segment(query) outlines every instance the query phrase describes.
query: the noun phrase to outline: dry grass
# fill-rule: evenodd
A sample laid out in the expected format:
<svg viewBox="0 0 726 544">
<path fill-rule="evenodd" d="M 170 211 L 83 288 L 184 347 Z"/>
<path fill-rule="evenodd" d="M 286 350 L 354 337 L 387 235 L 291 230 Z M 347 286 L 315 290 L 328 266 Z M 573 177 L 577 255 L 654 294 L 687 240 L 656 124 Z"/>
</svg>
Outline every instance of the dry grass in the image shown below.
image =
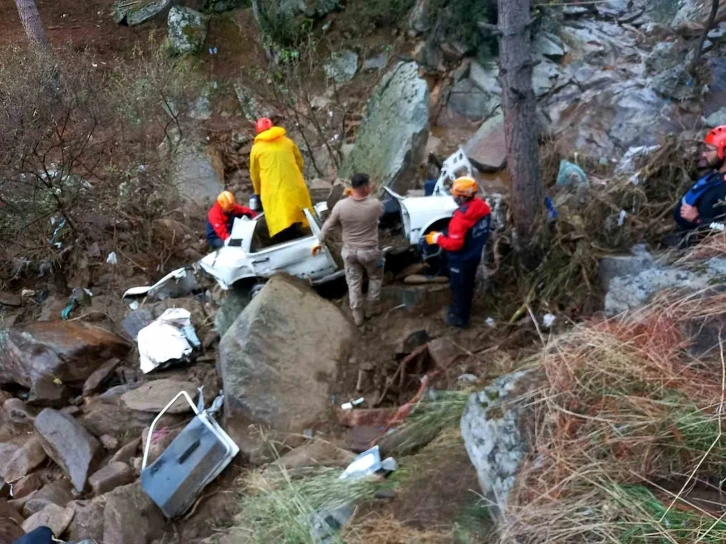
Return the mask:
<svg viewBox="0 0 726 544">
<path fill-rule="evenodd" d="M 650 492 L 662 481 L 684 479 L 683 492 L 697 481 L 723 480 L 722 460 L 726 452 L 722 437 L 721 419 L 726 373 L 722 352 L 721 364 L 707 364 L 683 356 L 688 343 L 680 327 L 686 320 L 721 314 L 726 310 L 726 297 L 690 296 L 668 304 L 663 298 L 647 309 L 614 320 L 590 322 L 554 340 L 542 351 L 541 360 L 547 379 L 537 406 L 540 425 L 536 435 L 534 452 L 521 473 L 510 500 L 510 508 L 502 526 L 501 542 L 545 543 L 616 542 L 721 542 L 726 536 L 726 525 L 718 518 L 726 509 L 726 502 L 714 504 L 707 510 L 688 501 L 685 493 Z"/>
<path fill-rule="evenodd" d="M 353 520 L 341 536 L 343 541 L 348 544 L 440 544 L 452 542 L 451 531 L 424 531 L 413 528 L 404 524 L 390 515 L 371 514 L 359 520 Z"/>
</svg>

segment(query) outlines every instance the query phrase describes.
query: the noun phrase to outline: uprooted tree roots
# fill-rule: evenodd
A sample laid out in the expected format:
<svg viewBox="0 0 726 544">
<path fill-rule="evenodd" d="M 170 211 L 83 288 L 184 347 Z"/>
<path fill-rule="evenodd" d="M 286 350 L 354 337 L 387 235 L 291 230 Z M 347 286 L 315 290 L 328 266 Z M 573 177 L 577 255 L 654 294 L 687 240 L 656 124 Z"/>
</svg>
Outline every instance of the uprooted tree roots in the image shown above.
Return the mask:
<svg viewBox="0 0 726 544">
<path fill-rule="evenodd" d="M 723 459 L 726 452 L 721 419 L 726 383 L 726 368 L 722 342 L 711 358 L 696 359 L 686 354 L 689 341 L 683 329 L 689 323 L 725 312 L 726 296 L 718 295 L 708 298 L 698 295 L 671 302 L 664 298 L 645 310 L 614 320 L 596 322 L 581 326 L 555 340 L 543 350 L 540 362 L 546 379 L 535 407 L 539 422 L 532 452 L 510 496 L 508 510 L 502 525 L 501 542 L 539 543 L 626 542 L 722 542 L 726 536 L 726 499 L 719 498 L 724 477 Z M 689 494 L 697 486 L 713 496 L 707 503 L 690 498 Z"/>
<path fill-rule="evenodd" d="M 678 199 L 690 184 L 693 152 L 683 140 L 670 139 L 640 167 L 636 184 L 628 178 L 600 184 L 591 179 L 591 185 L 574 188 L 551 187 L 548 192 L 558 215 L 554 220 L 549 215 L 541 217 L 530 246 L 536 266 L 524 266 L 517 252 L 511 251 L 516 244 L 510 227 L 494 235 L 491 242 L 492 258 L 488 266 L 495 272 L 492 283 L 499 308 L 501 300 L 519 301 L 517 306 L 504 310 L 517 318 L 522 316 L 523 303 L 534 306 L 538 304 L 560 312 L 576 314 L 586 313 L 598 306 L 601 296 L 597 284 L 598 263 L 603 256 L 617 252 L 628 252 L 634 244 L 645 243 L 652 247 L 659 247 L 665 235 L 675 229 L 671 214 Z M 498 296 L 516 290 L 516 296 Z"/>
</svg>

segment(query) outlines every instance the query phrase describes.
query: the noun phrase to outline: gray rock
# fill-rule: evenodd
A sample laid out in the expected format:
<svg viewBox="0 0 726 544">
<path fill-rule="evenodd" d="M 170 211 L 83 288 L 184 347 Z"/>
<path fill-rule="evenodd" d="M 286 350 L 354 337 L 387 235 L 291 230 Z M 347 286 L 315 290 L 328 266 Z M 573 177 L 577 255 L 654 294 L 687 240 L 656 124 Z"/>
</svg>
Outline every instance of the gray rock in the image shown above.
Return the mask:
<svg viewBox="0 0 726 544">
<path fill-rule="evenodd" d="M 117 358 L 112 358 L 105 362 L 91 374 L 84 384 L 83 389 L 83 396 L 89 396 L 98 392 L 104 384 L 108 381 L 115 371 L 117 367 L 121 364 L 121 360 Z"/>
<path fill-rule="evenodd" d="M 339 173 L 340 177 L 349 177 L 358 172 L 367 172 L 373 180 L 404 194 L 410 186 L 412 175 L 422 159 L 428 137 L 429 94 L 426 82 L 418 76 L 416 63 L 410 62 L 399 64 L 384 76 L 375 89 L 367 105 L 365 117 L 359 129 L 355 147 L 342 163 Z"/>
<path fill-rule="evenodd" d="M 208 24 L 208 18 L 204 15 L 190 8 L 174 6 L 169 12 L 168 17 L 168 25 L 167 44 L 171 53 L 176 54 L 184 54 L 195 53 L 201 51 L 206 40 Z"/>
<path fill-rule="evenodd" d="M 4 291 L 0 291 L 0 305 L 8 306 L 13 307 L 19 307 L 23 305 L 22 298 L 18 295 Z"/>
<path fill-rule="evenodd" d="M 656 262 L 648 252 L 635 255 L 610 255 L 602 258 L 599 264 L 598 277 L 598 281 L 600 285 L 604 290 L 608 289 L 612 280 L 616 278 L 635 275 L 643 271 L 657 266 Z"/>
<path fill-rule="evenodd" d="M 234 83 L 235 93 L 245 118 L 249 121 L 254 122 L 261 117 L 275 117 L 276 113 L 274 109 L 266 103 L 240 81 Z"/>
<path fill-rule="evenodd" d="M 476 470 L 480 486 L 489 506 L 489 511 L 497 517 L 504 517 L 508 497 L 523 461 L 529 450 L 529 443 L 526 425 L 532 423 L 533 414 L 529 399 L 519 398 L 540 384 L 542 379 L 538 372 L 525 370 L 499 377 L 482 391 L 471 395 L 461 420 L 461 433 L 470 459 Z"/>
<path fill-rule="evenodd" d="M 434 22 L 433 11 L 435 8 L 433 0 L 417 0 L 409 16 L 409 20 L 408 24 L 410 29 L 418 33 L 423 33 L 431 30 Z"/>
<path fill-rule="evenodd" d="M 120 486 L 128 485 L 134 481 L 135 477 L 133 470 L 127 464 L 120 462 L 114 462 L 109 464 L 89 477 L 89 483 L 95 495 L 102 495 Z"/>
<path fill-rule="evenodd" d="M 471 78 L 465 78 L 456 83 L 451 90 L 448 98 L 447 107 L 453 112 L 467 119 L 476 120 L 481 120 L 490 116 L 499 106 L 501 102 L 500 96 L 483 90 Z"/>
<path fill-rule="evenodd" d="M 657 293 L 666 289 L 672 289 L 688 291 L 696 291 L 707 288 L 726 274 L 726 259 L 714 258 L 704 262 L 697 271 L 664 266 L 647 269 L 635 275 L 611 279 L 605 301 L 605 313 L 610 316 L 616 315 L 622 312 L 639 308 L 647 304 Z"/>
<path fill-rule="evenodd" d="M 413 58 L 424 71 L 428 73 L 434 74 L 445 71 L 444 58 L 443 52 L 434 39 L 432 38 L 419 43 L 416 47 L 413 54 Z"/>
<path fill-rule="evenodd" d="M 139 482 L 125 486 L 119 487 L 107 494 L 104 512 L 103 539 L 103 544 L 149 544 L 164 534 L 165 526 L 165 518 L 160 510 L 142 490 Z"/>
<path fill-rule="evenodd" d="M 339 364 L 347 360 L 351 349 L 351 326 L 338 307 L 319 296 L 304 283 L 285 275 L 275 275 L 240 315 L 221 340 L 219 351 L 219 363 L 225 394 L 225 422 L 240 448 L 251 456 L 256 454 L 260 445 L 259 438 L 248 426 L 255 425 L 272 429 L 274 437 L 283 437 L 289 433 L 300 433 L 329 410 L 329 385 L 334 382 Z"/>
<path fill-rule="evenodd" d="M 213 11 L 219 13 L 238 9 L 247 8 L 251 6 L 251 0 L 206 0 L 205 2 L 204 9 L 208 11 Z"/>
<path fill-rule="evenodd" d="M 47 455 L 38 438 L 33 437 L 21 447 L 16 449 L 3 464 L 2 468 L 2 476 L 5 481 L 9 483 L 13 483 L 28 474 L 47 459 Z M 4 457 L 10 452 L 6 451 Z"/>
<path fill-rule="evenodd" d="M 140 437 L 128 443 L 123 446 L 114 454 L 109 463 L 114 463 L 119 462 L 127 464 L 130 464 L 133 457 L 135 457 L 141 442 Z"/>
<path fill-rule="evenodd" d="M 504 124 L 504 117 L 502 111 L 498 110 L 495 115 L 486 121 L 469 141 L 467 141 L 463 148 L 465 153 L 475 166 L 481 170 L 486 171 L 497 171 L 502 169 L 506 165 L 507 155 Z"/>
<path fill-rule="evenodd" d="M 118 336 L 103 329 L 89 325 L 79 321 L 52 321 L 48 322 L 36 322 L 14 327 L 8 331 L 0 331 L 0 382 L 19 384 L 30 389 L 29 402 L 36 404 L 45 404 L 61 402 L 69 396 L 66 385 L 81 386 L 101 362 L 115 356 L 122 357 L 128 352 L 130 346 Z"/>
<path fill-rule="evenodd" d="M 49 505 L 54 504 L 58 506 L 65 507 L 73 500 L 73 488 L 69 481 L 62 479 L 50 483 L 46 485 L 31 497 L 23 506 L 23 514 L 26 518 L 36 513 L 41 511 Z"/>
<path fill-rule="evenodd" d="M 341 52 L 334 54 L 330 60 L 323 66 L 323 68 L 328 78 L 334 79 L 336 83 L 343 84 L 351 81 L 357 72 L 358 68 L 358 54 L 349 50 L 345 50 Z"/>
<path fill-rule="evenodd" d="M 34 423 L 35 428 L 42 445 L 46 452 L 64 471 L 70 478 L 71 482 L 77 491 L 82 492 L 85 488 L 88 477 L 95 469 L 103 453 L 103 449 L 101 445 L 83 426 L 70 416 L 46 407 L 37 417 Z"/>
<path fill-rule="evenodd" d="M 541 97 L 554 90 L 564 87 L 571 79 L 569 75 L 558 67 L 560 66 L 549 60 L 545 59 L 534 67 L 532 82 L 534 91 L 537 97 Z"/>
<path fill-rule="evenodd" d="M 37 414 L 37 409 L 30 406 L 21 400 L 16 398 L 10 398 L 3 403 L 3 408 L 8 419 L 8 420 L 17 425 L 27 425 L 32 424 Z"/>
<path fill-rule="evenodd" d="M 284 33 L 289 39 L 298 34 L 305 23 L 306 19 L 314 19 L 321 18 L 339 7 L 339 0 L 252 0 L 252 6 L 255 19 L 264 33 Z"/>
<path fill-rule="evenodd" d="M 533 44 L 534 51 L 537 55 L 542 56 L 555 61 L 559 61 L 567 52 L 567 47 L 561 39 L 554 34 L 547 32 L 541 32 L 536 35 Z"/>
<path fill-rule="evenodd" d="M 165 17 L 173 5 L 173 0 L 138 0 L 134 1 L 124 0 L 119 0 L 114 4 L 113 11 L 113 19 L 118 24 L 126 23 L 130 26 L 136 26 L 158 17 L 159 18 Z"/>
<path fill-rule="evenodd" d="M 15 500 L 23 498 L 39 490 L 43 485 L 41 478 L 36 474 L 30 474 L 30 475 L 23 477 L 12 485 L 12 495 Z"/>
<path fill-rule="evenodd" d="M 224 186 L 217 173 L 212 163 L 212 159 L 203 147 L 194 145 L 188 142 L 181 144 L 174 154 L 171 177 L 171 182 L 185 202 L 195 209 L 206 210 L 211 202 L 215 201 L 220 192 L 224 191 Z"/>
<path fill-rule="evenodd" d="M 705 90 L 703 107 L 704 115 L 707 119 L 709 126 L 718 126 L 726 121 L 726 115 L 723 114 L 726 110 L 726 59 L 720 57 L 709 58 L 707 65 L 710 71 L 710 83 Z M 714 125 L 717 120 L 720 123 Z"/>
<path fill-rule="evenodd" d="M 660 72 L 654 76 L 651 82 L 651 87 L 661 95 L 667 98 L 679 101 L 683 101 L 696 98 L 699 92 L 685 64 L 682 63 L 669 69 Z"/>
<path fill-rule="evenodd" d="M 502 92 L 499 80 L 499 69 L 497 65 L 492 63 L 483 65 L 473 60 L 470 64 L 468 77 L 484 92 L 500 97 Z"/>
<path fill-rule="evenodd" d="M 388 63 L 389 55 L 385 52 L 378 55 L 369 58 L 364 61 L 362 68 L 362 70 L 367 72 L 372 71 L 378 71 L 384 69 Z"/>
<path fill-rule="evenodd" d="M 94 399 L 84 408 L 84 412 L 78 421 L 95 436 L 110 435 L 122 440 L 129 436 L 139 435 L 151 422 L 156 414 L 131 410 L 121 403 L 121 406 L 105 403 L 98 399 Z"/>
<path fill-rule="evenodd" d="M 75 513 L 73 509 L 62 507 L 54 504 L 50 504 L 41 511 L 31 516 L 22 523 L 23 530 L 28 533 L 40 527 L 46 527 L 50 528 L 54 535 L 62 535 L 65 531 L 71 522 Z"/>
<path fill-rule="evenodd" d="M 677 42 L 672 41 L 668 42 L 661 42 L 655 45 L 652 50 L 645 59 L 645 68 L 650 73 L 658 73 L 672 68 L 684 62 L 685 58 L 685 54 L 681 52 Z"/>
<path fill-rule="evenodd" d="M 134 390 L 125 393 L 121 398 L 125 406 L 131 410 L 158 414 L 180 391 L 186 391 L 193 400 L 197 397 L 197 385 L 193 383 L 166 379 L 162 379 L 149 382 Z M 191 408 L 186 400 L 180 398 L 169 408 L 168 413 L 173 414 L 187 413 Z"/>
<path fill-rule="evenodd" d="M 93 543 L 102 542 L 103 537 L 104 507 L 103 499 L 95 499 L 92 501 L 73 501 L 66 506 L 74 510 L 74 517 L 68 529 L 68 537 L 70 542 L 76 542 L 80 544 L 82 540 L 87 539 Z"/>
</svg>

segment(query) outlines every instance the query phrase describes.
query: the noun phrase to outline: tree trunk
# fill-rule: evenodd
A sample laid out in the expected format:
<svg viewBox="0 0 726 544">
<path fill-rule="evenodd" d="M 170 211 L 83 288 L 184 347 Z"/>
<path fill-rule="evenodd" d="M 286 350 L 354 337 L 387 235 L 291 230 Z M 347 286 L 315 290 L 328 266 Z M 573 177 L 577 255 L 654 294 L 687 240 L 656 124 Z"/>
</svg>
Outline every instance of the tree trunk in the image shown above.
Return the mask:
<svg viewBox="0 0 726 544">
<path fill-rule="evenodd" d="M 516 232 L 521 241 L 525 243 L 529 240 L 535 220 L 542 207 L 543 196 L 537 132 L 536 99 L 532 84 L 533 68 L 535 64 L 531 59 L 530 0 L 498 0 L 498 26 L 500 38 L 500 56 L 503 109 L 507 150 L 507 162 L 511 180 L 512 210 Z"/>
<path fill-rule="evenodd" d="M 15 0 L 21 21 L 28 38 L 32 45 L 39 46 L 45 48 L 50 48 L 50 44 L 38 11 L 35 0 Z"/>
<path fill-rule="evenodd" d="M 689 68 L 689 72 L 694 76 L 700 62 L 703 51 L 703 48 L 709 33 L 714 26 L 718 11 L 719 10 L 720 0 L 712 0 L 712 5 L 710 14 L 704 27 L 703 32 L 699 41 L 692 61 Z"/>
</svg>

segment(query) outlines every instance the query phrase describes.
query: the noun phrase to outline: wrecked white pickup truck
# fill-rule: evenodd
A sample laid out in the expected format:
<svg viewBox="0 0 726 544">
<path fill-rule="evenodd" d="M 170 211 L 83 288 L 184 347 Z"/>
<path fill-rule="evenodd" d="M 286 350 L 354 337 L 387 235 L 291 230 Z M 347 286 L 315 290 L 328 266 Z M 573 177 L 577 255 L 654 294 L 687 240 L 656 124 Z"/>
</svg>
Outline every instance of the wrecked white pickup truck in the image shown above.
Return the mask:
<svg viewBox="0 0 726 544">
<path fill-rule="evenodd" d="M 321 202 L 312 210 L 304 210 L 310 226 L 309 235 L 282 244 L 270 245 L 270 237 L 263 214 L 252 220 L 245 218 L 235 220 L 230 240 L 226 246 L 208 255 L 192 266 L 173 271 L 152 286 L 129 289 L 124 295 L 125 299 L 144 297 L 155 299 L 175 298 L 197 290 L 196 273 L 201 269 L 214 278 L 223 289 L 228 289 L 234 284 L 243 280 L 263 282 L 277 272 L 285 272 L 304 279 L 315 285 L 331 281 L 343 275 L 342 263 L 336 253 L 326 246 L 318 255 L 312 255 L 311 248 L 319 243 L 318 238 L 329 205 L 325 202 Z M 444 230 L 457 207 L 449 192 L 450 184 L 460 175 L 472 175 L 473 169 L 466 156 L 460 149 L 443 163 L 441 173 L 432 195 L 403 197 L 388 189 L 384 189 L 390 197 L 384 202 L 389 220 L 393 222 L 392 230 L 403 234 L 411 246 L 416 246 L 423 235 L 433 230 Z"/>
<path fill-rule="evenodd" d="M 328 209 L 325 203 L 319 203 L 314 210 L 304 210 L 310 226 L 309 235 L 282 244 L 270 245 L 270 238 L 263 212 L 254 219 L 241 218 L 235 220 L 229 241 L 224 247 L 206 256 L 192 266 L 176 270 L 163 278 L 153 286 L 132 288 L 124 293 L 124 299 L 147 297 L 160 300 L 182 296 L 197 289 L 196 273 L 200 268 L 216 280 L 223 289 L 228 289 L 235 283 L 242 280 L 265 280 L 277 272 L 285 272 L 310 281 L 313 285 L 331 281 L 343 275 L 343 270 L 327 246 L 316 255 L 312 255 L 311 249 L 317 244 L 322 222 L 320 215 Z"/>
</svg>

